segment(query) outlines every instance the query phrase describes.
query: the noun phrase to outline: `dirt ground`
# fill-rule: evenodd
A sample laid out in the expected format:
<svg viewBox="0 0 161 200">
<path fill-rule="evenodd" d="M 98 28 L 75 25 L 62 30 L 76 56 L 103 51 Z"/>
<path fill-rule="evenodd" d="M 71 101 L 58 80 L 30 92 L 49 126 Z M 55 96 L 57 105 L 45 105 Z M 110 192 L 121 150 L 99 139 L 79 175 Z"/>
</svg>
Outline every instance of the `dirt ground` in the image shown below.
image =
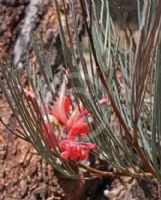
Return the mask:
<svg viewBox="0 0 161 200">
<path fill-rule="evenodd" d="M 137 180 L 127 177 L 121 178 L 98 178 L 98 179 L 86 182 L 68 179 L 62 176 L 58 173 L 38 155 L 35 149 L 28 143 L 18 138 L 12 134 L 0 123 L 0 200 L 57 200 L 61 199 L 68 200 L 130 200 L 157 200 L 161 199 L 160 194 L 160 186 L 157 184 L 151 184 L 144 181 L 137 182 Z M 28 0 L 0 0 L 0 58 L 1 62 L 8 62 L 12 64 L 23 63 L 23 57 L 24 55 L 30 47 L 29 41 L 25 40 L 23 48 L 19 44 L 23 38 L 24 23 L 27 17 L 29 2 Z M 54 69 L 58 67 L 62 64 L 62 54 L 59 40 L 57 36 L 58 31 L 56 22 L 55 21 L 55 13 L 50 1 L 43 0 L 35 12 L 31 26 L 31 30 L 39 29 L 42 33 L 45 50 L 51 49 L 55 52 L 55 56 L 52 61 Z M 2 93 L 0 93 L 0 117 L 3 118 L 4 122 L 13 129 L 17 128 L 17 123 Z M 82 29 L 81 24 L 81 18 L 78 11 L 78 18 L 80 21 L 80 29 Z"/>
</svg>

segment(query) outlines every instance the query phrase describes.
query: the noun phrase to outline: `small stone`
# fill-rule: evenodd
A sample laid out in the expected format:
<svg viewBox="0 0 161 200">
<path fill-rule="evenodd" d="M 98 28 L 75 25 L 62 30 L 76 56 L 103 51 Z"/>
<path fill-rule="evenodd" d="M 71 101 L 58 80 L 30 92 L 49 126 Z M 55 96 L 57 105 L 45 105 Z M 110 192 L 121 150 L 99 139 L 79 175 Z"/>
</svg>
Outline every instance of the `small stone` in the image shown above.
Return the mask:
<svg viewBox="0 0 161 200">
<path fill-rule="evenodd" d="M 6 174 L 5 171 L 0 171 L 0 178 L 4 178 Z"/>
<path fill-rule="evenodd" d="M 110 191 L 106 189 L 103 191 L 103 193 L 105 197 L 109 197 Z"/>
</svg>

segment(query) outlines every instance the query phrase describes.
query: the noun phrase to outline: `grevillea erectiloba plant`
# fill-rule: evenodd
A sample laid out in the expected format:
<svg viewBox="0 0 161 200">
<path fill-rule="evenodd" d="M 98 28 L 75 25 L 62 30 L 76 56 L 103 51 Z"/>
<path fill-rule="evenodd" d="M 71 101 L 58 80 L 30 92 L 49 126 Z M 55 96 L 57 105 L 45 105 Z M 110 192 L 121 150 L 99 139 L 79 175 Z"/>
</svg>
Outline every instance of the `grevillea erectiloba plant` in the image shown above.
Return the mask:
<svg viewBox="0 0 161 200">
<path fill-rule="evenodd" d="M 79 27 L 77 21 L 77 15 L 74 0 L 65 1 L 61 0 L 64 10 L 59 8 L 60 1 L 53 0 L 59 26 L 59 31 L 63 52 L 65 74 L 61 89 L 58 96 L 54 96 L 54 85 L 52 81 L 52 75 L 48 60 L 45 63 L 45 55 L 43 55 L 35 41 L 33 39 L 33 46 L 41 72 L 41 78 L 35 74 L 35 68 L 31 63 L 26 66 L 28 77 L 32 91 L 27 91 L 21 84 L 20 78 L 14 69 L 1 66 L 1 74 L 5 78 L 0 81 L 0 86 L 12 110 L 20 125 L 21 129 L 18 134 L 22 138 L 33 144 L 37 151 L 56 169 L 62 173 L 72 178 L 79 177 L 90 178 L 96 176 L 107 176 L 122 175 L 161 181 L 161 98 L 161 42 L 160 38 L 161 12 L 161 1 L 136 1 L 138 10 L 137 14 L 138 24 L 137 37 L 134 39 L 131 29 L 125 22 L 120 9 L 115 6 L 114 1 L 100 0 L 79 0 L 80 7 L 83 19 L 86 38 L 85 44 L 80 41 L 79 34 Z M 115 30 L 115 26 L 111 17 L 110 11 L 111 7 L 120 20 L 120 26 L 124 32 L 124 37 L 120 44 L 120 36 Z M 113 166 L 113 172 L 104 171 L 97 168 L 96 161 L 102 161 Z M 47 99 L 49 92 L 53 106 L 49 105 Z M 75 33 L 74 43 L 71 35 L 71 26 Z M 67 18 L 67 12 L 71 12 L 72 20 Z M 62 24 L 61 12 L 64 13 L 65 19 Z"/>
</svg>

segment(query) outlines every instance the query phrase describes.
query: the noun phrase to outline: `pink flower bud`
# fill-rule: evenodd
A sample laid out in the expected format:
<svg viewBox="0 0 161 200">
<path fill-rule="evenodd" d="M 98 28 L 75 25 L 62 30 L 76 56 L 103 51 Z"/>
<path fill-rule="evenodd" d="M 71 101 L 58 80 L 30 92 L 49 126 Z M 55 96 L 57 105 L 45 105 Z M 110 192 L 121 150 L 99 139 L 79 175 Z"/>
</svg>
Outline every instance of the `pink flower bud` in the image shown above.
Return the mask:
<svg viewBox="0 0 161 200">
<path fill-rule="evenodd" d="M 108 100 L 106 98 L 102 98 L 104 99 L 99 100 L 99 103 L 102 105 L 104 105 L 108 103 Z"/>
</svg>

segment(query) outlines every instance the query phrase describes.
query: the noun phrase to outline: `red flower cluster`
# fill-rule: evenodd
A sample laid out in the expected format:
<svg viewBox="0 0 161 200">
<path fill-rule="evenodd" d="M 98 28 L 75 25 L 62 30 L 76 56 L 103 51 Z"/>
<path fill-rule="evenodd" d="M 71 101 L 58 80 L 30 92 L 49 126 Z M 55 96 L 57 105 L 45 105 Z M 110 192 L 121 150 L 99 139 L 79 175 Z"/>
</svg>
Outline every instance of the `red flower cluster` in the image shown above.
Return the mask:
<svg viewBox="0 0 161 200">
<path fill-rule="evenodd" d="M 62 151 L 61 156 L 63 159 L 67 159 L 69 158 L 73 160 L 77 160 L 78 159 L 82 160 L 86 160 L 88 159 L 90 150 L 95 148 L 96 146 L 94 144 L 82 142 L 77 142 L 70 140 L 62 140 L 60 143 L 60 148 Z"/>
<path fill-rule="evenodd" d="M 51 130 L 51 127 L 48 121 L 44 111 L 43 106 L 40 105 L 40 110 L 43 120 L 41 126 L 43 134 L 44 137 L 47 144 L 50 148 L 54 148 L 55 146 L 55 138 L 57 139 L 61 152 L 61 156 L 63 159 L 67 159 L 78 160 L 76 159 L 84 160 L 88 159 L 89 154 L 90 150 L 95 148 L 96 146 L 95 145 L 90 143 L 80 142 L 75 141 L 75 140 L 78 135 L 81 137 L 87 136 L 88 130 L 89 132 L 89 127 L 88 125 L 84 120 L 88 113 L 85 109 L 81 104 L 76 106 L 74 110 L 68 119 L 67 115 L 70 110 L 71 103 L 69 98 L 67 96 L 63 96 L 63 97 L 58 98 L 54 106 L 54 110 L 52 111 L 47 110 L 48 114 L 48 118 L 50 122 L 53 127 L 53 130 Z M 63 126 L 65 131 L 66 131 L 67 135 L 65 140 L 60 140 L 53 135 L 53 131 L 55 127 L 59 126 L 59 125 Z M 24 90 L 28 99 L 32 104 L 33 107 L 35 107 L 35 102 L 33 94 L 26 90 Z"/>
<path fill-rule="evenodd" d="M 89 154 L 90 150 L 95 148 L 95 145 L 93 144 L 74 141 L 79 134 L 81 138 L 82 137 L 87 136 L 87 135 L 89 128 L 88 124 L 84 121 L 84 119 L 88 113 L 84 108 L 82 105 L 77 105 L 69 118 L 67 118 L 67 114 L 69 111 L 71 103 L 69 98 L 67 96 L 63 96 L 63 97 L 58 99 L 55 104 L 53 114 L 60 123 L 62 125 L 66 128 L 67 135 L 67 139 L 60 142 L 60 150 L 62 151 L 61 156 L 64 160 L 69 158 L 73 160 L 78 160 L 76 159 L 84 160 L 88 159 Z"/>
</svg>

